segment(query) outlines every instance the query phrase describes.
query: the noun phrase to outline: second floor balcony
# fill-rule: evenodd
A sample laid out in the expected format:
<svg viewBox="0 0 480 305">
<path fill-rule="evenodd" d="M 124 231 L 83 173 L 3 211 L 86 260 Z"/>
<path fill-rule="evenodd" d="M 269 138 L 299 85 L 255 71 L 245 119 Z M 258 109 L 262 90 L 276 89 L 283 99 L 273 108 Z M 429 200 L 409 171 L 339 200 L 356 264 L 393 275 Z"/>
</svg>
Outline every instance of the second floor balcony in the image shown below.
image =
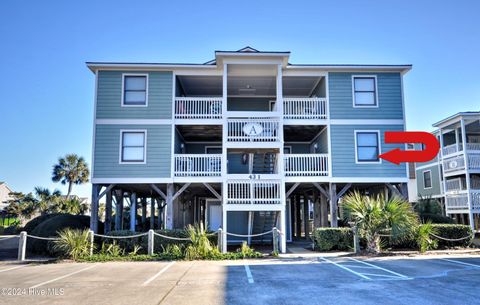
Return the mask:
<svg viewBox="0 0 480 305">
<path fill-rule="evenodd" d="M 328 176 L 328 154 L 284 154 L 284 170 L 285 176 Z"/>
<path fill-rule="evenodd" d="M 275 142 L 280 143 L 280 123 L 278 118 L 232 118 L 228 119 L 227 134 L 227 142 L 251 143 L 260 142 Z"/>
<path fill-rule="evenodd" d="M 443 162 L 443 166 L 445 174 L 454 173 L 460 171 L 465 171 L 466 167 L 464 155 L 461 155 L 444 159 Z M 467 156 L 467 165 L 469 170 L 476 171 L 480 171 L 480 152 L 478 153 L 469 153 Z"/>
</svg>

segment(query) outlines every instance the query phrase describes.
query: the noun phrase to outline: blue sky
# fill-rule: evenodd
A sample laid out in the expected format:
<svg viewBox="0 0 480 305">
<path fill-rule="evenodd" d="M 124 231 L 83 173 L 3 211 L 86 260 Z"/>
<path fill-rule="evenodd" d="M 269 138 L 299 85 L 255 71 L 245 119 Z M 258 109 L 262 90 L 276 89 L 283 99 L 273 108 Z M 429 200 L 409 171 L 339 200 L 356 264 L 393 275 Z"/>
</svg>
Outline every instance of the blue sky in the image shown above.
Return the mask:
<svg viewBox="0 0 480 305">
<path fill-rule="evenodd" d="M 328 63 L 413 64 L 413 70 L 405 76 L 407 130 L 431 130 L 431 123 L 459 111 L 480 110 L 480 34 L 479 1 L 249 1 L 133 1 L 23 1 L 5 0 L 0 2 L 0 53 L 2 72 L 0 76 L 0 129 L 2 133 L 0 155 L 0 181 L 6 181 L 15 190 L 29 192 L 36 186 L 58 187 L 66 193 L 66 187 L 51 182 L 51 168 L 59 156 L 73 152 L 83 156 L 90 162 L 91 154 L 94 76 L 85 66 L 84 61 L 203 62 L 213 59 L 213 50 L 236 50 L 248 45 L 261 50 L 291 51 L 291 63 Z M 90 185 L 74 188 L 74 193 L 89 197 Z"/>
</svg>

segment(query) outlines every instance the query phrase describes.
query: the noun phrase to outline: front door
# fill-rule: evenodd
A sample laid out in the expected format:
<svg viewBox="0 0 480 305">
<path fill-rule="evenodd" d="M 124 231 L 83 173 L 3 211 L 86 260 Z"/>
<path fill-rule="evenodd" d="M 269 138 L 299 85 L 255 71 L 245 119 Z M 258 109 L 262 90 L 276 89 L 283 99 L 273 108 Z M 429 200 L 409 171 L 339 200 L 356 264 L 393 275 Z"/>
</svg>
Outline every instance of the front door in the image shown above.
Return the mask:
<svg viewBox="0 0 480 305">
<path fill-rule="evenodd" d="M 211 200 L 207 200 L 207 207 L 208 205 L 207 214 L 207 228 L 211 231 L 217 231 L 222 225 L 222 209 L 221 202 L 217 200 L 218 201 Z"/>
</svg>

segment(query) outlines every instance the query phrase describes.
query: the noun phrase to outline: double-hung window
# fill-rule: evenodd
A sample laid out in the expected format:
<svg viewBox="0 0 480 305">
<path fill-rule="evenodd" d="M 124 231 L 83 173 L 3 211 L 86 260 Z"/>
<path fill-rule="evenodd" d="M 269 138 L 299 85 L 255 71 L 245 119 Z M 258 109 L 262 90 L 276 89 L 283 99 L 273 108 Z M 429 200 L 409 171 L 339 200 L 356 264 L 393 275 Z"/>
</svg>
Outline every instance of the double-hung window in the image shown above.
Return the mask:
<svg viewBox="0 0 480 305">
<path fill-rule="evenodd" d="M 376 163 L 380 161 L 379 158 L 380 151 L 379 146 L 379 131 L 358 131 L 355 133 L 356 141 L 356 161 L 360 163 L 372 163 L 372 162 Z"/>
<path fill-rule="evenodd" d="M 147 87 L 148 79 L 147 75 L 123 75 L 123 93 L 122 106 L 147 106 Z"/>
<path fill-rule="evenodd" d="M 378 107 L 377 94 L 376 77 L 372 76 L 353 76 L 353 91 L 354 107 Z"/>
<path fill-rule="evenodd" d="M 145 163 L 146 155 L 146 131 L 121 131 L 121 150 L 120 163 Z"/>
<path fill-rule="evenodd" d="M 424 187 L 425 189 L 432 188 L 432 186 L 431 171 L 429 170 L 423 172 L 423 179 Z"/>
</svg>

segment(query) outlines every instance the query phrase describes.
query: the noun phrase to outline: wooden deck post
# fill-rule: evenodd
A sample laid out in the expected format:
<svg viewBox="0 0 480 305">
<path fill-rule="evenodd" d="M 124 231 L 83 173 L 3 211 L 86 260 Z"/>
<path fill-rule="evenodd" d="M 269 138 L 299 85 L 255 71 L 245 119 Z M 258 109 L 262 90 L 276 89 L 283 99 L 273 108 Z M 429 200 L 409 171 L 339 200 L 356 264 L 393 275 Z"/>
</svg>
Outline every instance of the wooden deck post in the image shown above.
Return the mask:
<svg viewBox="0 0 480 305">
<path fill-rule="evenodd" d="M 137 197 L 135 192 L 134 191 L 131 195 L 131 197 L 130 202 L 131 200 L 130 207 L 130 231 L 135 232 L 136 228 L 136 218 L 137 212 L 136 207 Z"/>
<path fill-rule="evenodd" d="M 106 193 L 106 199 L 105 214 L 105 218 L 104 233 L 106 234 L 110 232 L 111 231 L 112 221 L 112 190 L 111 190 Z"/>
<path fill-rule="evenodd" d="M 150 199 L 150 228 L 151 230 L 155 229 L 155 199 L 156 198 L 152 197 Z"/>
<path fill-rule="evenodd" d="M 115 230 L 121 230 L 122 228 L 123 208 L 123 191 L 121 190 L 116 190 L 115 193 L 115 200 L 116 204 L 115 209 Z"/>
<path fill-rule="evenodd" d="M 97 233 L 98 229 L 98 219 L 99 201 L 99 197 L 98 199 L 100 189 L 100 185 L 96 184 L 92 184 L 92 196 L 91 209 L 90 226 L 90 230 L 91 230 L 95 233 Z"/>
<path fill-rule="evenodd" d="M 146 229 L 146 225 L 147 219 L 146 220 L 147 208 L 147 199 L 146 197 L 142 197 L 142 229 L 144 230 Z"/>
<path fill-rule="evenodd" d="M 320 194 L 320 211 L 321 216 L 320 221 L 320 226 L 323 227 L 328 227 L 328 204 L 326 195 Z"/>
<path fill-rule="evenodd" d="M 166 229 L 173 229 L 173 204 L 174 188 L 174 184 L 171 183 L 167 185 L 167 191 L 166 210 Z"/>
<path fill-rule="evenodd" d="M 336 184 L 331 182 L 330 187 L 330 209 L 331 223 L 331 227 L 338 227 L 337 211 L 338 205 L 338 201 L 336 189 Z"/>
<path fill-rule="evenodd" d="M 300 196 L 296 195 L 294 196 L 295 200 L 295 215 L 296 233 L 296 238 L 301 238 L 301 207 L 299 197 Z"/>
<path fill-rule="evenodd" d="M 304 193 L 303 198 L 303 208 L 304 206 L 303 213 L 303 221 L 305 238 L 308 240 L 309 238 L 309 199 L 308 194 Z"/>
</svg>

